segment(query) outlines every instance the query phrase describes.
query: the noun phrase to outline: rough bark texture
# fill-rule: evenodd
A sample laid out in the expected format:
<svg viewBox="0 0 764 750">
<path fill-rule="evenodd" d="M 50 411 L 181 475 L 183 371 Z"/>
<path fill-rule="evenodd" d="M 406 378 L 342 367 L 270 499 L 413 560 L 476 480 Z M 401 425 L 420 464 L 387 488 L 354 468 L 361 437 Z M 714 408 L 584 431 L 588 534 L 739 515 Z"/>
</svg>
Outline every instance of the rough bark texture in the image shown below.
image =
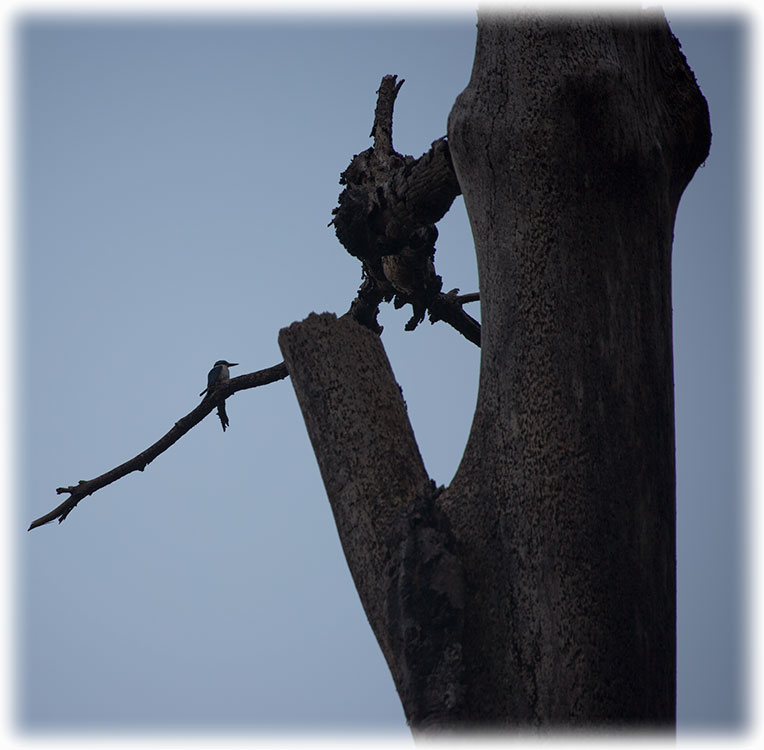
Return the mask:
<svg viewBox="0 0 764 750">
<path fill-rule="evenodd" d="M 472 224 L 478 258 L 483 329 L 478 404 L 465 455 L 450 488 L 438 493 L 426 476 L 392 373 L 377 336 L 348 319 L 314 316 L 281 332 L 280 341 L 321 469 L 349 565 L 368 616 L 395 679 L 409 721 L 415 729 L 456 726 L 673 726 L 675 711 L 675 497 L 670 260 L 674 217 L 682 191 L 708 151 L 710 134 L 706 104 L 662 16 L 640 21 L 603 16 L 561 20 L 481 15 L 472 79 L 451 110 L 448 135 L 451 155 Z"/>
<path fill-rule="evenodd" d="M 374 146 L 354 156 L 339 180 L 344 186 L 331 220 L 338 239 L 349 253 L 361 261 L 363 282 L 348 313 L 377 334 L 383 331 L 376 318 L 382 301 L 393 301 L 396 308 L 411 304 L 413 315 L 404 328 L 414 330 L 429 312 L 431 322 L 445 321 L 476 345 L 480 344 L 480 326 L 458 303 L 458 288 L 446 294 L 441 292 L 442 278 L 436 273 L 434 262 L 438 232 L 435 225 L 445 214 L 460 191 L 445 138 L 434 141 L 430 149 L 418 159 L 394 151 L 392 138 L 394 102 L 404 81 L 398 81 L 396 75 L 384 75 L 380 85 L 371 136 L 374 140 Z"/>
<path fill-rule="evenodd" d="M 411 726 L 443 725 L 462 698 L 461 653 L 464 590 L 462 572 L 447 520 L 432 502 L 438 492 L 426 474 L 400 390 L 378 336 L 348 316 L 338 319 L 332 314 L 314 315 L 279 332 L 279 342 L 308 430 L 331 505 L 346 558 L 367 615 L 393 675 Z"/>
<path fill-rule="evenodd" d="M 675 494 L 670 257 L 675 213 L 681 192 L 709 150 L 710 134 L 706 104 L 662 16 L 640 21 L 602 17 L 562 21 L 528 17 L 510 19 L 485 16 L 480 21 L 472 79 L 453 107 L 449 122 L 449 144 L 476 242 L 482 305 L 482 356 L 478 404 L 466 452 L 453 484 L 440 500 L 463 549 L 468 591 L 464 642 L 468 716 L 476 722 L 547 724 L 638 723 L 673 724 L 675 714 Z"/>
</svg>

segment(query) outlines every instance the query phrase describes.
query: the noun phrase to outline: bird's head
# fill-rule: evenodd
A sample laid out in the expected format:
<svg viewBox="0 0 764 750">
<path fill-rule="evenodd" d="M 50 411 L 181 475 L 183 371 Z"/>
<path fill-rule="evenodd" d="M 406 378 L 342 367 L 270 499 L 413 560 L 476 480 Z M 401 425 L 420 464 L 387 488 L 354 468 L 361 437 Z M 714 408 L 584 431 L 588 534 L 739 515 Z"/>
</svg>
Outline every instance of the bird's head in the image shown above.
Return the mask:
<svg viewBox="0 0 764 750">
<path fill-rule="evenodd" d="M 239 364 L 237 363 L 231 363 L 224 360 L 219 360 L 215 362 L 214 366 L 221 366 L 221 365 L 229 367 L 237 366 Z"/>
</svg>

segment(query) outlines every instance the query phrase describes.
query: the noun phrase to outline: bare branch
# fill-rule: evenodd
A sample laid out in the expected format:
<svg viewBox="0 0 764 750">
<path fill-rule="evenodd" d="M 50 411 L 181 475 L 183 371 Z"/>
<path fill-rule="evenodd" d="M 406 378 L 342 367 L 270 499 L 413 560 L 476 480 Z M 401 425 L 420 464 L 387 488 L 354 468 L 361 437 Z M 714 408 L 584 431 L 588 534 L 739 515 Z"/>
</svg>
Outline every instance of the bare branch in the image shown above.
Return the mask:
<svg viewBox="0 0 764 750">
<path fill-rule="evenodd" d="M 381 156 L 388 156 L 394 153 L 392 141 L 393 111 L 395 99 L 405 79 L 401 79 L 398 83 L 396 75 L 385 75 L 382 79 L 380 86 L 377 92 L 378 96 L 373 127 L 369 137 L 374 137 L 374 149 Z"/>
<path fill-rule="evenodd" d="M 480 301 L 480 296 L 479 292 L 457 295 L 454 300 L 459 304 L 463 304 Z"/>
<path fill-rule="evenodd" d="M 437 498 L 440 492 L 427 475 L 402 396 L 380 338 L 345 316 L 313 315 L 280 331 L 279 342 L 317 459 L 348 564 L 367 615 L 399 690 L 408 722 L 420 729 L 433 725 L 443 726 L 457 719 L 464 703 L 462 645 L 466 585 L 458 549 L 447 519 L 438 509 Z"/>
<path fill-rule="evenodd" d="M 236 377 L 207 396 L 196 408 L 176 422 L 174 426 L 160 439 L 138 455 L 113 469 L 91 480 L 81 480 L 77 485 L 57 488 L 57 494 L 69 493 L 69 497 L 57 507 L 45 515 L 33 521 L 29 528 L 31 530 L 57 519 L 61 523 L 83 498 L 135 471 L 143 471 L 148 464 L 169 448 L 192 428 L 201 421 L 216 407 L 225 414 L 224 403 L 227 398 L 239 391 L 268 384 L 287 377 L 288 373 L 285 363 L 281 362 L 275 366 Z M 221 424 L 227 425 L 227 416 L 225 423 L 221 414 Z"/>
<path fill-rule="evenodd" d="M 480 348 L 481 342 L 481 324 L 462 309 L 460 298 L 449 294 L 438 294 L 428 305 L 430 323 L 441 321 L 448 323 L 471 342 Z"/>
</svg>

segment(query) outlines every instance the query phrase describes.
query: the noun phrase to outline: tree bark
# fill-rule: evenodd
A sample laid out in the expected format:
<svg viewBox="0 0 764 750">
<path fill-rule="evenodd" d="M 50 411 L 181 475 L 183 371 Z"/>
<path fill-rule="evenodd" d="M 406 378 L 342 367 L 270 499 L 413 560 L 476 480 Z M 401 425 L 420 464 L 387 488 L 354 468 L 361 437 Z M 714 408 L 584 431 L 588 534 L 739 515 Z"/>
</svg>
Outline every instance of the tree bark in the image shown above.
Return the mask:
<svg viewBox="0 0 764 750">
<path fill-rule="evenodd" d="M 708 152 L 710 134 L 706 104 L 663 17 L 639 20 L 603 16 L 564 21 L 535 17 L 506 18 L 482 16 L 471 82 L 455 103 L 449 119 L 449 144 L 476 240 L 482 305 L 482 352 L 479 394 L 473 426 L 460 470 L 441 501 L 464 548 L 468 592 L 464 661 L 475 668 L 468 676 L 468 713 L 474 720 L 543 723 L 674 723 L 675 714 L 675 490 L 670 257 L 675 213 L 683 189 Z"/>
<path fill-rule="evenodd" d="M 404 400 L 378 336 L 348 315 L 338 319 L 332 314 L 314 315 L 281 331 L 279 341 L 318 461 L 348 565 L 370 623 L 393 675 L 409 724 L 421 728 L 446 725 L 463 698 L 461 648 L 464 592 L 463 574 L 448 523 L 433 503 L 438 492 L 426 473 L 406 411 Z"/>
<path fill-rule="evenodd" d="M 474 421 L 462 463 L 450 487 L 441 493 L 427 479 L 393 376 L 376 335 L 347 319 L 311 318 L 282 332 L 280 342 L 321 469 L 349 565 L 368 616 L 392 672 L 409 722 L 416 729 L 462 727 L 673 726 L 675 715 L 675 493 L 670 261 L 674 218 L 682 191 L 709 150 L 710 133 L 706 103 L 663 17 L 592 16 L 570 19 L 480 14 L 473 76 L 451 111 L 447 139 L 473 230 L 478 258 L 482 315 L 480 388 Z"/>
</svg>

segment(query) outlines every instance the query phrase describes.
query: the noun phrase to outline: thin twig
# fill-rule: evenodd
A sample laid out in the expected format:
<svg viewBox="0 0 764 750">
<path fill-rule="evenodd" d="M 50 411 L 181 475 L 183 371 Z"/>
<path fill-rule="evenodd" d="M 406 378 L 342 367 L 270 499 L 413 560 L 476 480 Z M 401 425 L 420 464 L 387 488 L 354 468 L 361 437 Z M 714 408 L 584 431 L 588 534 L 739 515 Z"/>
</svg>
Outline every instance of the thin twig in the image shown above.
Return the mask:
<svg viewBox="0 0 764 750">
<path fill-rule="evenodd" d="M 459 304 L 463 304 L 480 301 L 480 296 L 479 292 L 475 292 L 456 296 L 454 301 Z"/>
<path fill-rule="evenodd" d="M 170 447 L 211 412 L 214 408 L 223 404 L 226 399 L 238 391 L 268 384 L 287 377 L 288 373 L 285 364 L 282 362 L 270 368 L 232 378 L 227 384 L 216 389 L 211 396 L 207 396 L 195 409 L 181 419 L 160 439 L 138 455 L 113 469 L 91 480 L 82 480 L 75 486 L 56 488 L 57 494 L 69 493 L 69 497 L 57 507 L 45 515 L 33 521 L 29 528 L 31 530 L 57 519 L 61 523 L 82 499 L 134 471 L 143 471 L 147 465 Z"/>
</svg>

